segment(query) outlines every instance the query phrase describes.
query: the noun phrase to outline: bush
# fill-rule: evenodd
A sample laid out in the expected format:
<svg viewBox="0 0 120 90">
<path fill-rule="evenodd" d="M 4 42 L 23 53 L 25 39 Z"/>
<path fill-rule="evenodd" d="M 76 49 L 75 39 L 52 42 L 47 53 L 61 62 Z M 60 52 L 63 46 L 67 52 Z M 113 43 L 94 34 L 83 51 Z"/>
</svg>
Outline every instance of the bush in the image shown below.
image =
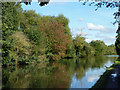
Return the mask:
<svg viewBox="0 0 120 90">
<path fill-rule="evenodd" d="M 28 59 L 31 53 L 31 45 L 28 38 L 25 36 L 23 32 L 19 31 L 16 32 L 10 36 L 11 46 L 11 55 L 16 62 L 17 65 L 19 61 L 22 62 L 28 63 L 29 61 L 29 59 Z"/>
</svg>

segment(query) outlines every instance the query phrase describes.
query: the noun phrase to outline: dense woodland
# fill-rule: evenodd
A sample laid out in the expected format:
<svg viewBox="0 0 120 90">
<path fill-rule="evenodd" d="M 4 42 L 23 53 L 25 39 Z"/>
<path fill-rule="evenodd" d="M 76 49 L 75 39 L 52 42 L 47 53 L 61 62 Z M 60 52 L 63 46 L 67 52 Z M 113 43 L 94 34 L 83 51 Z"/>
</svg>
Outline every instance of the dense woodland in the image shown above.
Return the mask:
<svg viewBox="0 0 120 90">
<path fill-rule="evenodd" d="M 116 54 L 116 52 L 115 45 L 106 46 L 104 42 L 99 40 L 93 41 L 89 43 L 86 42 L 84 37 L 80 35 L 76 35 L 73 39 L 70 28 L 68 27 L 69 21 L 65 16 L 60 14 L 60 15 L 56 17 L 54 16 L 41 16 L 40 14 L 34 13 L 36 12 L 31 10 L 27 11 L 23 11 L 20 3 L 10 2 L 6 2 L 2 3 L 2 64 L 6 66 L 13 65 L 24 64 L 28 64 L 48 61 L 59 60 L 63 58 L 74 58 L 78 57 L 80 58 L 89 56 L 94 55 L 92 56 Z"/>
</svg>

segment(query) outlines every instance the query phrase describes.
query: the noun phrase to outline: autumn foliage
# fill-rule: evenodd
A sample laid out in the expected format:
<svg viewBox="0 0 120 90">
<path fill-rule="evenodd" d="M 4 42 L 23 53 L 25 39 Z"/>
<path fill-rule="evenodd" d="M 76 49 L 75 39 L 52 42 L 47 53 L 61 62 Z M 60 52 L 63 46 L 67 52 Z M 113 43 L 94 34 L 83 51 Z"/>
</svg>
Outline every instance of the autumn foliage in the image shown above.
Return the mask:
<svg viewBox="0 0 120 90">
<path fill-rule="evenodd" d="M 57 60 L 66 56 L 66 53 L 67 47 L 71 42 L 70 41 L 69 34 L 66 34 L 64 28 L 63 24 L 59 23 L 54 20 L 51 21 L 43 22 L 41 28 L 42 30 L 41 31 L 45 33 L 47 45 L 48 47 L 48 52 L 46 53 L 53 52 L 51 53 L 55 56 L 53 56 L 53 60 Z"/>
<path fill-rule="evenodd" d="M 69 24 L 69 20 L 63 15 L 53 16 L 40 16 L 42 15 L 36 13 L 35 11 L 31 10 L 26 11 L 26 10 L 23 11 L 20 3 L 10 3 L 4 2 L 2 5 L 2 52 L 2 64 L 5 65 L 16 65 L 21 63 L 24 64 L 30 64 L 38 62 L 42 62 L 54 60 L 59 60 L 63 58 L 64 58 L 85 57 L 91 55 L 95 55 L 95 52 L 100 51 L 108 47 L 103 42 L 93 43 L 90 44 L 85 41 L 85 38 L 77 34 L 75 38 L 73 38 L 68 24 Z M 103 54 L 108 54 L 106 53 L 105 50 Z M 109 53 L 114 52 L 109 50 Z M 98 54 L 102 54 L 99 52 L 98 52 Z M 95 49 L 96 44 L 97 45 L 97 46 Z M 111 50 L 114 50 L 114 46 L 113 49 Z M 102 45 L 101 43 L 102 43 L 104 44 Z M 108 51 L 107 48 L 106 51 Z"/>
</svg>

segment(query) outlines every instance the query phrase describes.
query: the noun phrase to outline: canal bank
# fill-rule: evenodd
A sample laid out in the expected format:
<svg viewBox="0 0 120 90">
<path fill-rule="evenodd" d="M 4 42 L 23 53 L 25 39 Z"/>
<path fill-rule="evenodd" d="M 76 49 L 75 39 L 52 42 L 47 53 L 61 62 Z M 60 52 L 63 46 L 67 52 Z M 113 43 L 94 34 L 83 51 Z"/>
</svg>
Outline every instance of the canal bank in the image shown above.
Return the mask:
<svg viewBox="0 0 120 90">
<path fill-rule="evenodd" d="M 100 88 L 120 88 L 119 84 L 120 86 L 120 56 L 114 63 L 111 67 L 107 68 L 106 70 L 97 82 L 91 89 Z"/>
</svg>

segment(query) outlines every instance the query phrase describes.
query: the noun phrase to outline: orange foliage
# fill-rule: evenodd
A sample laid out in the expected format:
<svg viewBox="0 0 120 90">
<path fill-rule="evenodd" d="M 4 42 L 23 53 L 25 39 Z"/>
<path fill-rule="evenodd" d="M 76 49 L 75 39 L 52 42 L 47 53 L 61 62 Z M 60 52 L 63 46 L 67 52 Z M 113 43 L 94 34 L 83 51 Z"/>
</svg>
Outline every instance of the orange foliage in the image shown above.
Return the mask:
<svg viewBox="0 0 120 90">
<path fill-rule="evenodd" d="M 48 22 L 42 23 L 43 24 L 39 26 L 41 26 L 41 29 L 45 34 L 47 38 L 48 42 L 46 43 L 53 43 L 49 45 L 52 49 L 52 52 L 54 55 L 53 59 L 56 60 L 60 59 L 61 58 L 65 57 L 65 53 L 67 49 L 67 45 L 70 43 L 69 38 L 67 33 L 66 35 L 63 24 L 57 23 L 57 22 L 53 20 L 54 21 L 48 21 L 50 20 L 46 21 Z"/>
</svg>

